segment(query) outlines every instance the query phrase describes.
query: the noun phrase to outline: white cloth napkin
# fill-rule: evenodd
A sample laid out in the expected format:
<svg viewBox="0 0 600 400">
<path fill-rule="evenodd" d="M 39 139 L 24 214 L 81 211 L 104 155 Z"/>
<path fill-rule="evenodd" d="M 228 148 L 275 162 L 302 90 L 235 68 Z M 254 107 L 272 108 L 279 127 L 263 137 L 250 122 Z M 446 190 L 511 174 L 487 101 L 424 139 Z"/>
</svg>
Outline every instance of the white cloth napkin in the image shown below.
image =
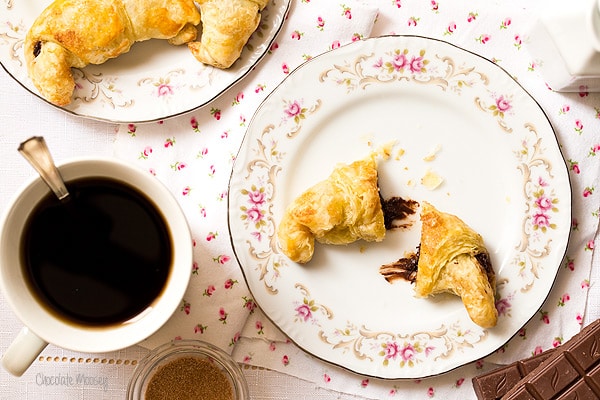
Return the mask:
<svg viewBox="0 0 600 400">
<path fill-rule="evenodd" d="M 171 189 L 187 216 L 194 240 L 194 262 L 190 284 L 179 309 L 163 328 L 140 345 L 150 348 L 177 338 L 193 338 L 208 341 L 230 352 L 240 336 L 243 326 L 256 307 L 247 287 L 231 247 L 227 223 L 227 206 L 228 184 L 233 162 L 244 134 L 247 122 L 264 98 L 288 73 L 310 57 L 354 40 L 369 36 L 377 15 L 377 9 L 353 0 L 333 7 L 309 7 L 308 1 L 300 2 L 292 1 L 289 18 L 302 23 L 293 26 L 285 24 L 269 53 L 250 74 L 209 106 L 187 115 L 156 123 L 120 126 L 115 143 L 115 153 L 119 157 L 135 163 L 153 174 Z"/>
</svg>

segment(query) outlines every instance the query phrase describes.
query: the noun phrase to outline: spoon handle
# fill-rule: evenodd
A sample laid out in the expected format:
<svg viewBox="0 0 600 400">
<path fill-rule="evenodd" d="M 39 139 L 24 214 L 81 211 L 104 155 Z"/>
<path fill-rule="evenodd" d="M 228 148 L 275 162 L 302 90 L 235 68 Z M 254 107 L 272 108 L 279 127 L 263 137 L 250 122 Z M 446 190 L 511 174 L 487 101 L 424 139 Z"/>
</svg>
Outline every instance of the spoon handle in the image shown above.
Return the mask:
<svg viewBox="0 0 600 400">
<path fill-rule="evenodd" d="M 68 196 L 69 194 L 59 171 L 55 165 L 51 154 L 43 137 L 38 136 L 34 136 L 20 144 L 18 150 L 29 162 L 39 174 L 44 181 L 57 196 L 61 200 Z"/>
</svg>

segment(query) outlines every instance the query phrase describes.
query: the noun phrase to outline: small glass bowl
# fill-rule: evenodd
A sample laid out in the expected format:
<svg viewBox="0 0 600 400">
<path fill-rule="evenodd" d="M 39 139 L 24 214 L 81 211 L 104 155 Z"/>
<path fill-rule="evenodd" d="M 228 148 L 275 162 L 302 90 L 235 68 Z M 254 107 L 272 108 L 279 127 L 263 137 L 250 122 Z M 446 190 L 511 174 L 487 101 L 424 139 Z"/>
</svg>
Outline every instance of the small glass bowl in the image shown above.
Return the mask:
<svg viewBox="0 0 600 400">
<path fill-rule="evenodd" d="M 178 364 L 177 361 L 186 362 L 191 358 L 200 361 L 205 361 L 215 368 L 210 368 L 212 372 L 217 371 L 221 372 L 230 384 L 233 400 L 250 400 L 248 385 L 240 367 L 227 353 L 215 346 L 205 342 L 194 340 L 179 340 L 167 343 L 156 348 L 143 358 L 136 367 L 127 389 L 127 400 L 146 400 L 149 384 L 154 380 L 153 384 L 157 384 L 164 375 L 157 375 L 157 373 L 165 370 L 165 366 Z M 189 370 L 195 366 L 188 366 L 182 374 L 178 375 L 177 382 L 172 389 L 168 398 L 172 400 L 178 399 L 176 392 L 181 391 L 185 384 L 181 379 L 198 378 L 201 371 Z M 201 384 L 205 386 L 217 385 L 213 379 L 200 382 L 194 382 L 194 385 Z M 219 388 L 209 388 L 213 390 Z M 228 398 L 224 396 L 219 398 Z"/>
</svg>

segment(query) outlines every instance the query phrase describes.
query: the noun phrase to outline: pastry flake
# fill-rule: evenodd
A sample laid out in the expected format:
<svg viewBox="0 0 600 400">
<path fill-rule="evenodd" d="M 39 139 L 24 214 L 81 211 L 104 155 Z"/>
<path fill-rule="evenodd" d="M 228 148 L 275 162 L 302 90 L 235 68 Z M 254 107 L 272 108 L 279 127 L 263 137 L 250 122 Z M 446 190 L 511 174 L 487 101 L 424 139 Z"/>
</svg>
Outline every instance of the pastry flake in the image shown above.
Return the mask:
<svg viewBox="0 0 600 400">
<path fill-rule="evenodd" d="M 431 170 L 427 170 L 425 174 L 421 179 L 421 184 L 426 188 L 429 190 L 434 190 L 440 186 L 443 182 L 443 178 L 438 174 L 435 172 Z"/>
<path fill-rule="evenodd" d="M 295 262 L 305 263 L 311 260 L 314 252 L 314 241 L 329 244 L 347 244 L 362 239 L 368 241 L 382 241 L 385 236 L 384 216 L 381 206 L 377 177 L 377 163 L 373 156 L 357 161 L 348 165 L 339 163 L 329 177 L 308 189 L 293 201 L 287 208 L 277 230 L 280 247 L 285 255 Z"/>
<path fill-rule="evenodd" d="M 24 45 L 24 52 L 29 76 L 42 96 L 55 105 L 62 106 L 70 104 L 75 85 L 70 67 L 82 68 L 89 64 L 99 64 L 129 51 L 134 42 L 147 40 L 152 38 L 167 39 L 174 45 L 195 40 L 197 32 L 196 27 L 200 21 L 200 15 L 193 1 L 184 0 L 55 0 L 37 18 L 27 33 Z"/>
</svg>

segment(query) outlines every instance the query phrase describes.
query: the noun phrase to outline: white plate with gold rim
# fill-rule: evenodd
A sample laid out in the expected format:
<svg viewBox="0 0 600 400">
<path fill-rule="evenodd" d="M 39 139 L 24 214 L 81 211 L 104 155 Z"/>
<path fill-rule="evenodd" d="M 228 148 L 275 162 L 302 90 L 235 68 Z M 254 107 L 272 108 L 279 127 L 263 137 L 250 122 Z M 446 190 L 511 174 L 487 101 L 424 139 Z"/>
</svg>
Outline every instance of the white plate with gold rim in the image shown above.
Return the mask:
<svg viewBox="0 0 600 400">
<path fill-rule="evenodd" d="M 62 108 L 67 112 L 84 117 L 115 122 L 145 122 L 159 120 L 178 115 L 206 105 L 248 74 L 251 70 L 268 52 L 282 26 L 292 0 L 271 0 L 261 14 L 261 23 L 245 47 L 240 58 L 226 71 L 202 64 L 196 60 L 185 45 L 175 46 L 169 45 L 166 40 L 151 40 L 134 44 L 129 52 L 99 65 L 90 65 L 82 69 L 73 69 L 76 85 L 73 102 Z M 41 98 L 28 76 L 23 53 L 23 42 L 29 28 L 36 18 L 52 1 L 48 0 L 35 1 L 31 0 L 18 1 L 6 0 L 0 8 L 0 62 L 6 71 L 27 90 Z"/>
<path fill-rule="evenodd" d="M 553 130 L 541 107 L 507 73 L 492 62 L 442 41 L 412 36 L 389 36 L 356 42 L 314 58 L 293 72 L 260 106 L 250 124 L 230 178 L 229 223 L 234 250 L 254 298 L 268 317 L 295 343 L 314 356 L 359 373 L 380 378 L 420 378 L 442 373 L 490 354 L 508 341 L 539 309 L 551 289 L 568 242 L 571 217 L 571 190 L 567 170 Z M 483 236 L 497 275 L 497 308 L 500 314 L 497 327 L 485 330 L 471 322 L 459 297 L 445 294 L 417 300 L 409 282 L 388 283 L 378 272 L 380 265 L 392 262 L 417 248 L 421 231 L 418 217 L 413 218 L 410 228 L 389 231 L 382 243 L 357 242 L 347 246 L 316 245 L 314 258 L 304 266 L 290 261 L 278 248 L 275 232 L 286 206 L 306 188 L 327 177 L 337 163 L 355 161 L 384 146 L 391 146 L 391 158 L 379 163 L 379 183 L 383 198 L 396 196 L 433 203 L 439 210 L 455 214 Z M 425 175 L 442 177 L 443 183 L 434 189 L 420 182 Z"/>
</svg>

